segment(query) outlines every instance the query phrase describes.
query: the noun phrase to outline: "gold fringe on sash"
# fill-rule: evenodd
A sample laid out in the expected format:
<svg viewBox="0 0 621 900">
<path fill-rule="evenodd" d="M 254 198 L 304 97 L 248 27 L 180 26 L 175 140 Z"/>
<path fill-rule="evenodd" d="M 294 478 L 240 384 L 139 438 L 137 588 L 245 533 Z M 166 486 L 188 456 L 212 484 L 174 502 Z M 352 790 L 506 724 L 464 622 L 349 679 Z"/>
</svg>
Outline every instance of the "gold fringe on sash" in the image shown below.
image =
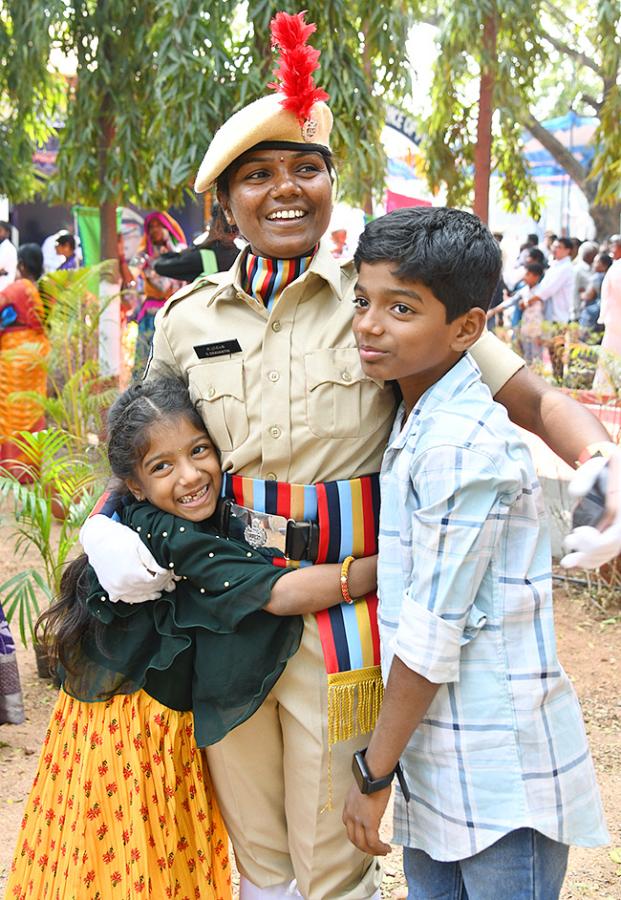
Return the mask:
<svg viewBox="0 0 621 900">
<path fill-rule="evenodd" d="M 346 741 L 358 735 L 369 733 L 374 729 L 383 697 L 384 690 L 380 666 L 374 666 L 362 669 L 328 674 L 328 729 L 329 747 L 338 742 Z"/>
<path fill-rule="evenodd" d="M 328 750 L 329 754 L 328 769 L 328 802 L 323 810 L 332 810 L 332 772 L 331 759 L 332 747 L 337 743 L 348 740 L 359 735 L 372 732 L 376 724 L 383 697 L 384 689 L 380 666 L 372 666 L 367 668 L 328 674 Z"/>
</svg>

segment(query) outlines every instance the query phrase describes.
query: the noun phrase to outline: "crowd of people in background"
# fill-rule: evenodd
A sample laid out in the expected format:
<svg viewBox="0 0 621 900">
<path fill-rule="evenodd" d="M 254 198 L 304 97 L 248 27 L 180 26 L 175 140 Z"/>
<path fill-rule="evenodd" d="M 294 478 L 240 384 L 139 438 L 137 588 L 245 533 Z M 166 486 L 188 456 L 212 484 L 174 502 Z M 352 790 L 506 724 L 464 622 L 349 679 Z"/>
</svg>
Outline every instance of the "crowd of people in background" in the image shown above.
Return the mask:
<svg viewBox="0 0 621 900">
<path fill-rule="evenodd" d="M 566 364 L 569 326 L 572 322 L 571 339 L 602 347 L 602 359 L 621 354 L 621 235 L 614 234 L 601 243 L 545 232 L 541 243 L 537 234 L 528 234 L 516 257 L 507 253 L 502 233 L 494 232 L 504 256 L 503 275 L 488 315 L 488 327 L 512 342 L 530 366 L 549 367 L 555 379 L 561 383 Z M 123 236 L 119 233 L 119 259 L 122 284 L 122 327 L 136 322 L 138 334 L 132 339 L 129 366 L 135 377 L 142 372 L 151 341 L 155 313 L 178 287 L 203 275 L 229 269 L 239 252 L 237 231 L 227 223 L 218 204 L 214 202 L 209 228 L 189 244 L 181 227 L 168 213 L 154 211 L 145 216 L 143 239 L 134 255 L 125 254 Z M 77 269 L 83 264 L 79 239 L 69 228 L 64 228 L 49 236 L 42 245 L 43 273 Z M 0 221 L 0 292 L 18 278 L 17 251 L 11 239 L 11 225 Z M 602 392 L 612 392 L 610 373 L 600 364 L 593 385 Z M 351 249 L 337 239 L 342 233 L 332 233 L 335 257 L 351 256 Z"/>
<path fill-rule="evenodd" d="M 621 326 L 617 324 L 621 316 L 621 281 L 619 274 L 621 255 L 621 235 L 615 234 L 600 244 L 546 232 L 540 247 L 537 234 L 529 234 L 520 248 L 516 259 L 506 261 L 494 304 L 488 313 L 488 327 L 493 330 L 503 328 L 506 335 L 515 344 L 528 363 L 549 364 L 555 378 L 561 382 L 565 365 L 568 327 L 573 322 L 572 339 L 591 344 L 601 344 L 608 354 L 621 354 Z M 595 386 L 603 390 L 611 387 L 608 377 L 603 375 L 603 365 L 596 376 Z M 502 248 L 503 236 L 496 232 L 495 236 Z"/>
<path fill-rule="evenodd" d="M 229 269 L 239 253 L 237 229 L 228 225 L 218 204 L 214 202 L 208 228 L 189 244 L 180 224 L 167 212 L 153 211 L 145 215 L 142 239 L 130 253 L 124 233 L 118 233 L 118 257 L 121 282 L 121 322 L 124 364 L 135 378 L 141 376 L 147 359 L 153 333 L 155 315 L 170 296 L 185 283 L 193 282 L 199 276 Z M 47 237 L 39 248 L 42 255 L 41 275 L 81 268 L 84 264 L 80 241 L 72 226 L 67 226 Z M 0 293 L 20 277 L 17 264 L 18 250 L 13 241 L 11 223 L 0 221 Z M 5 326 L 0 321 L 0 334 Z"/>
</svg>

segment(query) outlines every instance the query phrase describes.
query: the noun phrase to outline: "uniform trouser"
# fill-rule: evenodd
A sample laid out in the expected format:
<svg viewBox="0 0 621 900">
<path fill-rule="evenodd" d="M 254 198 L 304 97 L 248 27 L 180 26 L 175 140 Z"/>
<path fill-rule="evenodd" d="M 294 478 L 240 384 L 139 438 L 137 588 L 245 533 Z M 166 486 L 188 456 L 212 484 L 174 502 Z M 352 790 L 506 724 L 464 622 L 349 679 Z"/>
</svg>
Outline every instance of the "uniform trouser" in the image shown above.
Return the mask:
<svg viewBox="0 0 621 900">
<path fill-rule="evenodd" d="M 220 807 L 235 849 L 238 869 L 250 882 L 263 888 L 297 879 L 297 888 L 306 900 L 367 900 L 373 896 L 381 880 L 381 866 L 375 858 L 363 855 L 349 841 L 341 819 L 345 796 L 353 781 L 351 770 L 352 754 L 368 743 L 368 734 L 333 746 L 329 760 L 327 734 L 327 678 L 315 617 L 307 615 L 301 646 L 258 711 L 248 720 L 207 751 L 208 762 Z M 332 809 L 326 809 L 331 789 Z"/>
</svg>

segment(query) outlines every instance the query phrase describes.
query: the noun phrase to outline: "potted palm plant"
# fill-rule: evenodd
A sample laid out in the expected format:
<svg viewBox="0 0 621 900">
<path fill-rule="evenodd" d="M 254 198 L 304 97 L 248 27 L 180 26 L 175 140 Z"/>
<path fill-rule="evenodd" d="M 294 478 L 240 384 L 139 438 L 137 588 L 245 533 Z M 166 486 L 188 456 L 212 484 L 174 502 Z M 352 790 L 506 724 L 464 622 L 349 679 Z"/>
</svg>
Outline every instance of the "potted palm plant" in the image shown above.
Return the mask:
<svg viewBox="0 0 621 900">
<path fill-rule="evenodd" d="M 15 521 L 14 550 L 17 557 L 32 559 L 33 550 L 36 560 L 0 584 L 0 597 L 8 620 L 17 620 L 22 643 L 32 640 L 40 657 L 43 648 L 37 648 L 34 639 L 34 626 L 43 606 L 57 596 L 64 563 L 70 558 L 78 538 L 79 530 L 105 480 L 104 448 L 100 441 L 103 414 L 118 392 L 118 387 L 99 375 L 98 346 L 99 321 L 104 308 L 93 291 L 108 263 L 84 269 L 52 273 L 41 280 L 39 287 L 46 311 L 46 330 L 52 347 L 46 360 L 48 397 L 26 391 L 11 393 L 10 400 L 26 399 L 38 403 L 49 427 L 36 433 L 22 432 L 11 438 L 20 456 L 19 469 L 9 459 L 0 470 L 0 496 L 12 502 Z"/>
<path fill-rule="evenodd" d="M 34 627 L 43 605 L 50 603 L 58 593 L 64 563 L 69 559 L 78 539 L 79 531 L 93 504 L 94 497 L 101 489 L 100 478 L 85 455 L 75 455 L 72 437 L 61 429 L 53 427 L 35 433 L 21 432 L 12 438 L 20 454 L 18 475 L 11 467 L 0 467 L 0 497 L 12 503 L 15 525 L 13 533 L 15 557 L 19 559 L 28 555 L 28 564 L 0 585 L 0 598 L 8 621 L 17 621 L 21 640 L 25 646 L 32 641 L 39 659 L 46 650 L 37 645 L 34 639 Z M 54 504 L 60 504 L 63 512 L 61 521 L 55 521 Z M 25 471 L 28 483 L 22 483 Z M 48 674 L 40 668 L 39 674 Z"/>
<path fill-rule="evenodd" d="M 48 274 L 38 283 L 46 311 L 46 330 L 50 343 L 50 353 L 45 363 L 47 371 L 48 396 L 43 397 L 30 391 L 13 392 L 11 399 L 35 402 L 40 407 L 48 425 L 62 429 L 70 435 L 74 451 L 79 454 L 85 454 L 96 467 L 102 462 L 104 454 L 99 442 L 103 414 L 118 394 L 118 384 L 100 375 L 98 337 L 100 319 L 106 308 L 90 290 L 108 269 L 108 262 L 75 271 L 61 271 Z"/>
</svg>

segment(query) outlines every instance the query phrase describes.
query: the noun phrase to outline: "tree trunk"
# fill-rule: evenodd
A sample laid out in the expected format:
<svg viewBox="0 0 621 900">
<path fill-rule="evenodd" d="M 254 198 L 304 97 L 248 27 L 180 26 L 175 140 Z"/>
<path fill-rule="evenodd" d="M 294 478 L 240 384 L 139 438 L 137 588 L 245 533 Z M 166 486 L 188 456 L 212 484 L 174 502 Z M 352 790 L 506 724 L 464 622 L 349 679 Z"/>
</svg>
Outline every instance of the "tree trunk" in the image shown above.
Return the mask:
<svg viewBox="0 0 621 900">
<path fill-rule="evenodd" d="M 595 204 L 594 197 L 597 192 L 595 187 L 586 194 L 589 204 L 589 213 L 595 225 L 596 232 L 595 239 L 600 242 L 613 235 L 621 232 L 621 201 L 611 205 Z"/>
<path fill-rule="evenodd" d="M 120 276 L 119 272 L 116 210 L 117 204 L 115 200 L 106 200 L 100 206 L 100 260 L 111 260 L 111 269 L 101 276 L 99 287 L 100 314 L 99 325 L 99 366 L 101 375 L 116 380 L 121 373 Z M 99 152 L 99 176 L 101 185 L 105 183 L 108 156 L 114 142 L 114 124 L 107 111 L 110 104 L 104 99 L 100 121 L 101 146 Z"/>
<path fill-rule="evenodd" d="M 595 203 L 595 199 L 597 192 L 597 181 L 589 179 L 588 172 L 571 152 L 551 133 L 529 113 L 524 118 L 524 125 L 530 132 L 548 151 L 559 165 L 564 168 L 570 177 L 585 195 L 589 203 L 589 212 L 594 223 L 596 231 L 596 240 L 601 241 L 613 234 L 621 232 L 621 201 L 609 206 Z"/>
<path fill-rule="evenodd" d="M 370 91 L 373 80 L 372 67 L 367 36 L 367 26 L 363 23 L 362 30 L 364 38 L 364 43 L 362 55 L 362 64 L 366 82 Z M 365 215 L 365 221 L 371 221 L 373 218 L 373 192 L 370 184 L 361 173 L 363 181 L 367 181 L 364 188 L 362 207 Z"/>
<path fill-rule="evenodd" d="M 483 35 L 483 59 L 481 69 L 477 129 L 477 140 L 474 152 L 474 195 L 473 212 L 487 224 L 489 216 L 489 196 L 491 165 L 493 99 L 495 72 L 497 26 L 495 12 L 485 20 Z"/>
<path fill-rule="evenodd" d="M 115 201 L 104 201 L 100 206 L 100 256 L 101 260 L 114 260 L 118 259 L 116 205 Z"/>
</svg>

